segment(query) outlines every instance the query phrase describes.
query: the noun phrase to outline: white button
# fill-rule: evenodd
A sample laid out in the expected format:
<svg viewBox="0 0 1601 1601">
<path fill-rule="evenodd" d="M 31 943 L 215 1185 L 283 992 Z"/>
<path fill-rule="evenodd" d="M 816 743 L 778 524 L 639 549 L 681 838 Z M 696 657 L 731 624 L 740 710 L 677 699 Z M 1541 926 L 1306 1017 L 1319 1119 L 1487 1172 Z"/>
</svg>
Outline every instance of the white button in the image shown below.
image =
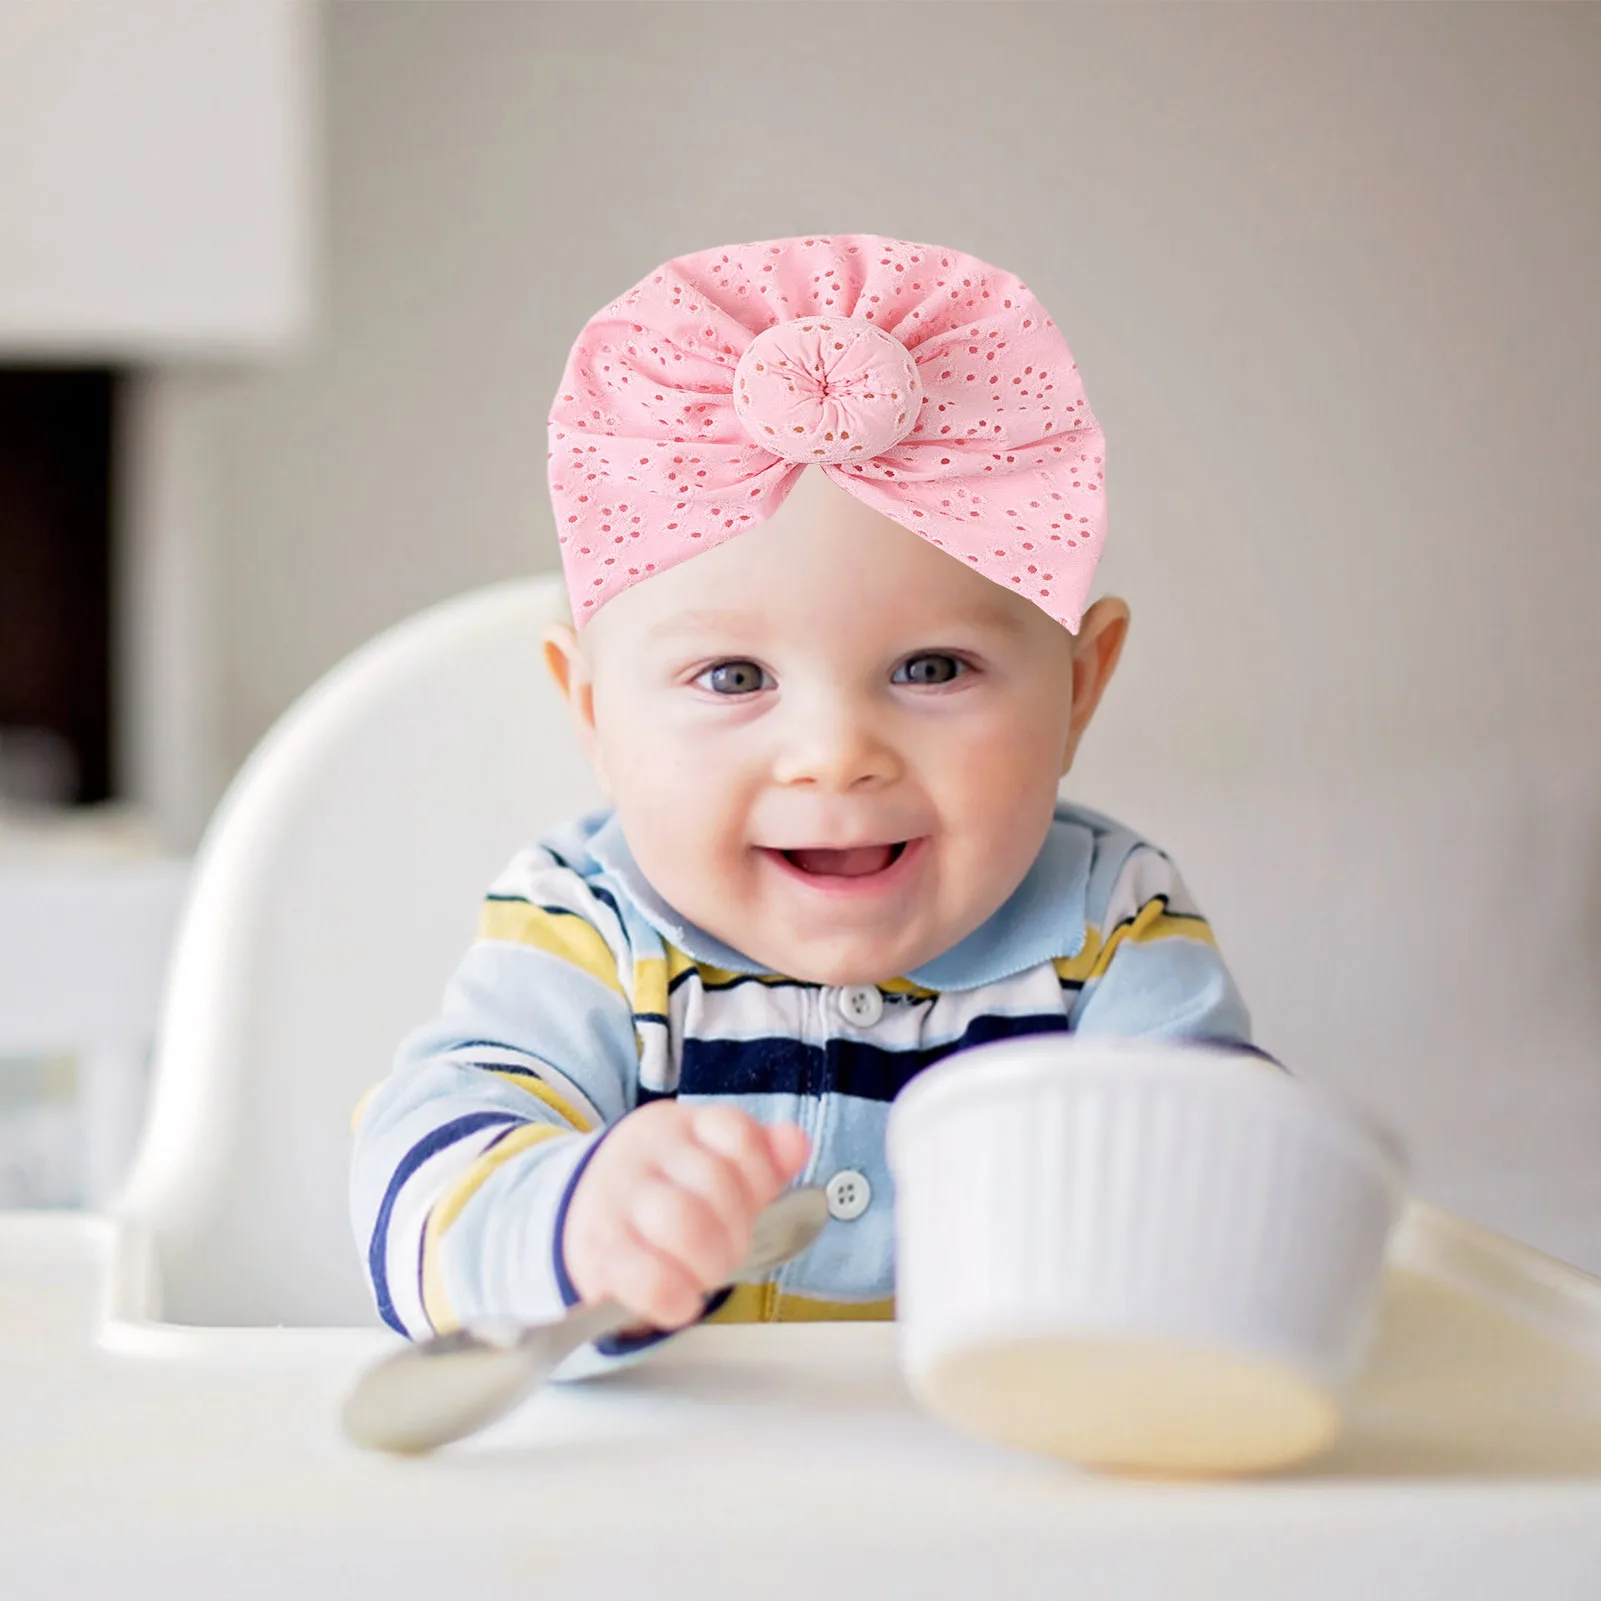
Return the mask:
<svg viewBox="0 0 1601 1601">
<path fill-rule="evenodd" d="M 884 1007 L 883 998 L 875 986 L 848 986 L 840 990 L 838 1000 L 839 1009 L 848 1023 L 861 1028 L 869 1028 L 876 1024 L 882 1016 Z"/>
<path fill-rule="evenodd" d="M 862 1215 L 870 1203 L 872 1191 L 868 1179 L 859 1171 L 846 1169 L 836 1173 L 827 1183 L 825 1193 L 830 1216 L 841 1221 L 851 1221 Z"/>
</svg>

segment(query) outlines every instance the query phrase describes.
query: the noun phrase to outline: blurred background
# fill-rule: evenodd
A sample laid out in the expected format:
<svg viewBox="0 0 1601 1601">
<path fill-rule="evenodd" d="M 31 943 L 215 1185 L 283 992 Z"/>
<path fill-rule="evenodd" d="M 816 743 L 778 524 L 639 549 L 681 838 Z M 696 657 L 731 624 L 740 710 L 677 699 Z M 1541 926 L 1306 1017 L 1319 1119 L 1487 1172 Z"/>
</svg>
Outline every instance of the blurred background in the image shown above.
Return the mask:
<svg viewBox="0 0 1601 1601">
<path fill-rule="evenodd" d="M 1068 790 L 1169 846 L 1212 916 L 1270 1050 L 1374 1106 L 1409 1140 L 1421 1192 L 1601 1271 L 1601 548 L 1595 442 L 1601 421 L 1601 10 L 1589 5 L 817 3 L 477 3 L 473 0 L 0 0 L 0 1205 L 98 1203 L 114 1189 L 135 1138 L 161 971 L 196 840 L 238 764 L 298 694 L 372 633 L 445 595 L 557 564 L 545 489 L 544 412 L 581 321 L 665 257 L 718 243 L 824 230 L 886 233 L 962 248 L 1020 273 L 1064 327 L 1110 441 L 1111 530 L 1102 582 L 1133 604 L 1131 648 Z"/>
</svg>

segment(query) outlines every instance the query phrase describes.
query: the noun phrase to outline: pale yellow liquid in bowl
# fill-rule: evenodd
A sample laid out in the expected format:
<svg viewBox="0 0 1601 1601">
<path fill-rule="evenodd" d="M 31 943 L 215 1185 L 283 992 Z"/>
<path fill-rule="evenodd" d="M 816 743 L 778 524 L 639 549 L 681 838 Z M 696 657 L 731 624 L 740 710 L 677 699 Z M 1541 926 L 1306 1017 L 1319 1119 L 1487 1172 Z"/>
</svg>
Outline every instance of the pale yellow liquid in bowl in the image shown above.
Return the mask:
<svg viewBox="0 0 1601 1601">
<path fill-rule="evenodd" d="M 1328 1392 L 1287 1366 L 1230 1352 L 1170 1342 L 1041 1336 L 976 1345 L 943 1357 L 922 1375 L 917 1387 L 928 1408 L 952 1424 L 991 1439 L 1105 1470 L 1170 1475 L 1258 1473 L 1291 1465 L 1326 1451 L 1340 1432 L 1340 1409 Z"/>
</svg>

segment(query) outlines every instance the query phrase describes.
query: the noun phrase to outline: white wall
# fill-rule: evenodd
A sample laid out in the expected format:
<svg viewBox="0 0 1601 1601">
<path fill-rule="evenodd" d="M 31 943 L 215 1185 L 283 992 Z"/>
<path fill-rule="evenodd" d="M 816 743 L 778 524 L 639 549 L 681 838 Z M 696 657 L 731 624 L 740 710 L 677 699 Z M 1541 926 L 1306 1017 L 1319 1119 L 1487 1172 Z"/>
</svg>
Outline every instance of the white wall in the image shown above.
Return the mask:
<svg viewBox="0 0 1601 1601">
<path fill-rule="evenodd" d="M 208 489 L 217 451 L 207 429 L 214 384 L 211 362 L 268 360 L 292 349 L 312 318 L 313 186 L 320 109 L 316 89 L 317 13 L 304 0 L 0 0 L 0 363 L 89 363 L 137 369 L 118 393 L 112 636 L 116 788 L 148 813 L 170 845 L 194 839 L 229 764 L 221 749 L 213 637 L 217 529 L 234 523 L 213 513 Z"/>
<path fill-rule="evenodd" d="M 305 316 L 308 257 L 306 182 L 314 130 L 306 7 L 293 0 L 0 0 L 0 347 L 10 357 L 99 360 L 258 352 L 296 335 Z"/>
<path fill-rule="evenodd" d="M 1579 1235 L 1535 1194 L 1557 1161 L 1572 1179 L 1563 1207 L 1601 1217 L 1601 1080 L 1588 1047 L 1601 945 L 1594 906 L 1601 810 L 1538 799 L 1601 744 L 1601 556 L 1594 457 L 1601 361 L 1601 11 L 1589 6 L 371 4 L 334 6 L 326 17 L 327 311 L 320 341 L 289 368 L 225 382 L 213 398 L 226 757 L 236 762 L 297 691 L 370 632 L 438 596 L 554 561 L 542 423 L 570 338 L 587 314 L 668 255 L 725 241 L 825 229 L 877 231 L 959 246 L 1020 272 L 1065 328 L 1109 437 L 1111 533 L 1103 575 L 1134 604 L 1131 652 L 1081 764 L 1080 793 L 1174 838 L 1219 917 L 1269 1035 L 1364 1090 L 1409 1129 L 1434 1191 L 1577 1253 Z M 1217 881 L 1238 850 L 1195 819 L 1237 783 L 1255 785 L 1264 845 L 1290 892 L 1330 896 L 1341 986 L 1335 1028 L 1266 891 Z M 1497 1074 L 1521 1013 L 1564 1006 L 1567 1046 Z M 1362 806 L 1395 788 L 1424 848 L 1366 848 Z M 1532 1000 L 1539 962 L 1503 959 L 1535 927 L 1573 960 Z M 1522 829 L 1540 872 L 1520 899 L 1522 856 L 1473 876 L 1475 854 Z M 1439 794 L 1479 806 L 1432 837 Z M 1427 977 L 1435 999 L 1408 1012 L 1409 987 Z"/>
<path fill-rule="evenodd" d="M 1472 752 L 1505 738 L 1566 742 L 1601 732 L 1601 637 L 1591 625 L 1601 577 L 1591 446 L 1601 354 L 1601 94 L 1601 11 L 1582 6 L 577 5 L 372 3 L 332 7 L 327 29 L 328 285 L 322 341 L 292 368 L 239 382 L 224 415 L 228 753 L 237 759 L 293 695 L 372 629 L 439 595 L 555 560 L 544 490 L 544 412 L 571 335 L 589 312 L 667 255 L 719 242 L 828 227 L 888 232 L 961 246 L 1023 273 L 1066 329 L 1110 438 L 1112 531 L 1104 573 L 1136 606 L 1135 646 L 1089 758 L 1098 773 L 1384 763 Z"/>
</svg>

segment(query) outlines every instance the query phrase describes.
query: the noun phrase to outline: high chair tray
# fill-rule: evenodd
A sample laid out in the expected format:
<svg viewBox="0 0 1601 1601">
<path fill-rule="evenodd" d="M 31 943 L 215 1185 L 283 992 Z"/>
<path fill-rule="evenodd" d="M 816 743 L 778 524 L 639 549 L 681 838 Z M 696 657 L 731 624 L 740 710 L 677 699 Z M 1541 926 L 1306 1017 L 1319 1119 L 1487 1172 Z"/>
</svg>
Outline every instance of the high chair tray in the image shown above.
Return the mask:
<svg viewBox="0 0 1601 1601">
<path fill-rule="evenodd" d="M 1352 1597 L 1601 1598 L 1601 1281 L 1424 1206 L 1413 1206 L 1395 1244 L 1372 1364 L 1355 1397 L 1346 1439 L 1320 1464 L 1275 1480 L 1182 1484 L 1105 1479 L 956 1435 L 916 1410 L 898 1374 L 892 1327 L 857 1323 L 695 1329 L 632 1370 L 596 1382 L 552 1388 L 490 1432 L 429 1459 L 395 1460 L 361 1454 L 337 1435 L 337 1403 L 358 1370 L 394 1342 L 378 1330 L 192 1329 L 132 1318 L 138 1243 L 103 1218 L 0 1216 L 0 1588 L 8 1595 L 307 1597 L 718 1597 L 916 1596 L 1154 1598 L 1182 1601 Z"/>
</svg>

